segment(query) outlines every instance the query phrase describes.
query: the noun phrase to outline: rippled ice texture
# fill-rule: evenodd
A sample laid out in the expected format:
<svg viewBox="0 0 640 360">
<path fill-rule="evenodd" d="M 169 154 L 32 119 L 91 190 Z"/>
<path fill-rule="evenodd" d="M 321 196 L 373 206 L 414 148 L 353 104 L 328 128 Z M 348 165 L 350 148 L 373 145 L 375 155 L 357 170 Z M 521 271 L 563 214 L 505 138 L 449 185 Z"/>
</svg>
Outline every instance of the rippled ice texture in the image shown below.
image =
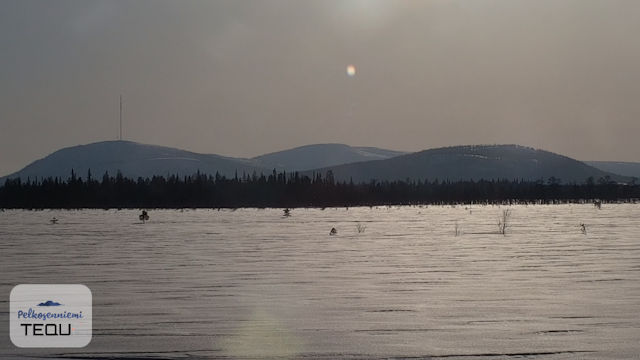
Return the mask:
<svg viewBox="0 0 640 360">
<path fill-rule="evenodd" d="M 285 218 L 282 209 L 196 210 L 153 210 L 147 224 L 138 223 L 139 210 L 7 211 L 0 213 L 1 293 L 0 357 L 140 358 L 248 358 L 252 357 L 349 359 L 397 357 L 483 359 L 537 358 L 552 359 L 604 359 L 637 358 L 640 351 L 640 205 L 604 205 L 600 211 L 592 205 L 352 208 L 324 209 L 295 209 Z M 17 349 L 9 341 L 8 299 L 11 288 L 18 283 L 82 283 L 92 288 L 94 307 L 94 336 L 90 346 L 80 349 Z M 499 216 L 506 207 L 513 210 L 506 236 L 497 234 Z M 47 222 L 54 216 L 61 220 L 56 226 Z M 338 236 L 328 236 L 332 226 L 338 230 Z M 586 223 L 587 234 L 582 234 L 579 224 Z M 367 226 L 360 234 L 356 223 Z M 455 235 L 455 222 L 462 234 Z"/>
</svg>

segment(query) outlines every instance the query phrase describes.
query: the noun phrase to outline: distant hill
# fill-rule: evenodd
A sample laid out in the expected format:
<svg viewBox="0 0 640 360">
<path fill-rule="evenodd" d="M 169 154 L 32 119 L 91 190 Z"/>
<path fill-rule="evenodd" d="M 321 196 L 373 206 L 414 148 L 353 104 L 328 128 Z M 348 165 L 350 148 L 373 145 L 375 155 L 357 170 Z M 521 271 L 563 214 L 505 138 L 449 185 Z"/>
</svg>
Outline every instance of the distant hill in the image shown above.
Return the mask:
<svg viewBox="0 0 640 360">
<path fill-rule="evenodd" d="M 550 152 L 514 145 L 472 146 L 459 146 L 427 150 L 408 154 L 395 151 L 366 147 L 355 147 L 339 144 L 321 144 L 304 146 L 247 159 L 197 153 L 162 146 L 148 145 L 127 141 L 106 141 L 61 149 L 42 159 L 35 161 L 19 171 L 0 179 L 0 186 L 6 178 L 30 178 L 57 177 L 67 180 L 73 168 L 78 177 L 86 178 L 89 168 L 94 178 L 100 179 L 105 172 L 115 176 L 118 171 L 130 178 L 173 175 L 192 175 L 198 171 L 212 175 L 217 172 L 228 177 L 256 172 L 270 174 L 272 170 L 301 171 L 310 176 L 314 171 L 325 174 L 327 170 L 332 170 L 336 179 L 357 182 L 377 180 L 434 179 L 462 180 L 471 179 L 517 179 L 534 180 L 555 177 L 564 182 L 583 182 L 587 177 L 600 178 L 608 175 L 613 181 L 626 182 L 631 178 L 606 172 L 576 160 Z"/>
<path fill-rule="evenodd" d="M 267 154 L 256 157 L 252 159 L 256 165 L 266 168 L 291 171 L 303 171 L 312 169 L 365 161 L 386 159 L 405 154 L 404 152 L 395 151 L 371 147 L 354 147 L 342 144 L 316 144 L 298 147 L 291 149 Z"/>
<path fill-rule="evenodd" d="M 213 155 L 201 154 L 167 147 L 148 145 L 127 141 L 107 141 L 64 148 L 30 164 L 21 170 L 4 178 L 12 178 L 19 177 L 23 179 L 29 178 L 56 177 L 67 179 L 73 169 L 78 176 L 86 178 L 87 172 L 90 168 L 93 178 L 100 179 L 107 170 L 114 177 L 119 169 L 125 177 L 150 177 L 154 175 L 192 175 L 198 171 L 213 174 L 217 172 L 228 177 L 233 176 L 236 170 L 240 175 L 244 172 L 251 173 L 255 170 L 266 173 L 267 169 L 262 169 L 246 160 Z"/>
<path fill-rule="evenodd" d="M 385 159 L 402 154 L 401 152 L 370 147 L 353 147 L 341 144 L 321 144 L 304 146 L 263 155 L 250 159 L 227 157 L 217 155 L 203 154 L 167 147 L 143 144 L 127 141 L 107 141 L 64 148 L 30 164 L 21 170 L 0 179 L 20 177 L 24 179 L 28 178 L 57 177 L 64 179 L 69 178 L 72 168 L 78 176 L 85 177 L 89 168 L 93 177 L 100 177 L 107 171 L 114 176 L 118 170 L 125 176 L 135 178 L 169 174 L 190 175 L 199 172 L 213 174 L 217 172 L 228 177 L 234 176 L 237 169 L 239 176 L 244 172 L 251 174 L 254 170 L 258 173 L 270 173 L 275 167 L 279 171 L 299 171 L 360 161 Z"/>
<path fill-rule="evenodd" d="M 602 171 L 577 160 L 546 151 L 515 145 L 481 145 L 479 146 L 459 146 L 433 149 L 399 156 L 384 160 L 354 163 L 322 168 L 314 171 L 324 174 L 331 169 L 336 180 L 347 181 L 351 179 L 355 182 L 375 180 L 434 179 L 457 181 L 457 180 L 502 179 L 547 180 L 551 177 L 559 178 L 563 182 L 583 182 L 590 176 L 595 180 L 609 175 L 613 181 L 628 181 L 628 178 Z"/>
<path fill-rule="evenodd" d="M 585 163 L 601 170 L 625 176 L 640 178 L 640 163 L 636 162 L 623 162 L 601 161 L 585 161 Z"/>
</svg>

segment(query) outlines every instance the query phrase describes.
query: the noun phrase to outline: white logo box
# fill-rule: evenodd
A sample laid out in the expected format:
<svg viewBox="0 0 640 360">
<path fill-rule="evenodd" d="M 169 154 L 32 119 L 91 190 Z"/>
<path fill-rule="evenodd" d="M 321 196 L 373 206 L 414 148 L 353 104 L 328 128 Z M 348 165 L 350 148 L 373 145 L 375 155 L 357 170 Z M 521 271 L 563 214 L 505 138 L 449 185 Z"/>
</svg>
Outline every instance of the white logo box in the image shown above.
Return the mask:
<svg viewBox="0 0 640 360">
<path fill-rule="evenodd" d="M 78 284 L 20 284 L 13 288 L 10 295 L 10 337 L 13 344 L 23 348 L 55 348 L 60 347 L 71 348 L 84 347 L 90 343 L 92 336 L 92 295 L 90 289 L 84 285 Z"/>
</svg>

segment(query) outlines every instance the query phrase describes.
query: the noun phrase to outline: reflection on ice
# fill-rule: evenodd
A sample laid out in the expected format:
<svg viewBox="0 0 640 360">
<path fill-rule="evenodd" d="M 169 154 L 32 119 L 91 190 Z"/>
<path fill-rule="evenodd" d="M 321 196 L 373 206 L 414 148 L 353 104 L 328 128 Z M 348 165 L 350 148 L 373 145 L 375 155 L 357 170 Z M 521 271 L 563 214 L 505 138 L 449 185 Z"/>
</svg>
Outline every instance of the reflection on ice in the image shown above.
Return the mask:
<svg viewBox="0 0 640 360">
<path fill-rule="evenodd" d="M 262 357 L 278 358 L 282 359 L 295 358 L 296 355 L 301 354 L 303 349 L 301 340 L 280 321 L 274 316 L 263 310 L 255 310 L 249 314 L 249 318 L 239 323 L 239 327 L 235 329 L 233 335 L 225 338 L 220 341 L 222 347 L 226 356 L 233 358 Z"/>
</svg>

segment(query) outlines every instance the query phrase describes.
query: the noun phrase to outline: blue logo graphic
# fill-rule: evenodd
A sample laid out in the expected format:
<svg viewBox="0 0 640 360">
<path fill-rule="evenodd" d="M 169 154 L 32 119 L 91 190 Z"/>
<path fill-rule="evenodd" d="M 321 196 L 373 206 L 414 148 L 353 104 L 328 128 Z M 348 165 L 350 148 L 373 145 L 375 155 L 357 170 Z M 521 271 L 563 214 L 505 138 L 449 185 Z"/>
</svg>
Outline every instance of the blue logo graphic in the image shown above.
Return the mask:
<svg viewBox="0 0 640 360">
<path fill-rule="evenodd" d="M 39 303 L 38 306 L 61 306 L 62 304 L 51 300 L 47 300 L 46 302 Z"/>
<path fill-rule="evenodd" d="M 80 284 L 18 284 L 11 290 L 10 299 L 10 335 L 12 343 L 18 347 L 31 348 L 76 348 L 83 347 L 90 343 L 92 336 L 92 297 L 90 289 Z"/>
</svg>

